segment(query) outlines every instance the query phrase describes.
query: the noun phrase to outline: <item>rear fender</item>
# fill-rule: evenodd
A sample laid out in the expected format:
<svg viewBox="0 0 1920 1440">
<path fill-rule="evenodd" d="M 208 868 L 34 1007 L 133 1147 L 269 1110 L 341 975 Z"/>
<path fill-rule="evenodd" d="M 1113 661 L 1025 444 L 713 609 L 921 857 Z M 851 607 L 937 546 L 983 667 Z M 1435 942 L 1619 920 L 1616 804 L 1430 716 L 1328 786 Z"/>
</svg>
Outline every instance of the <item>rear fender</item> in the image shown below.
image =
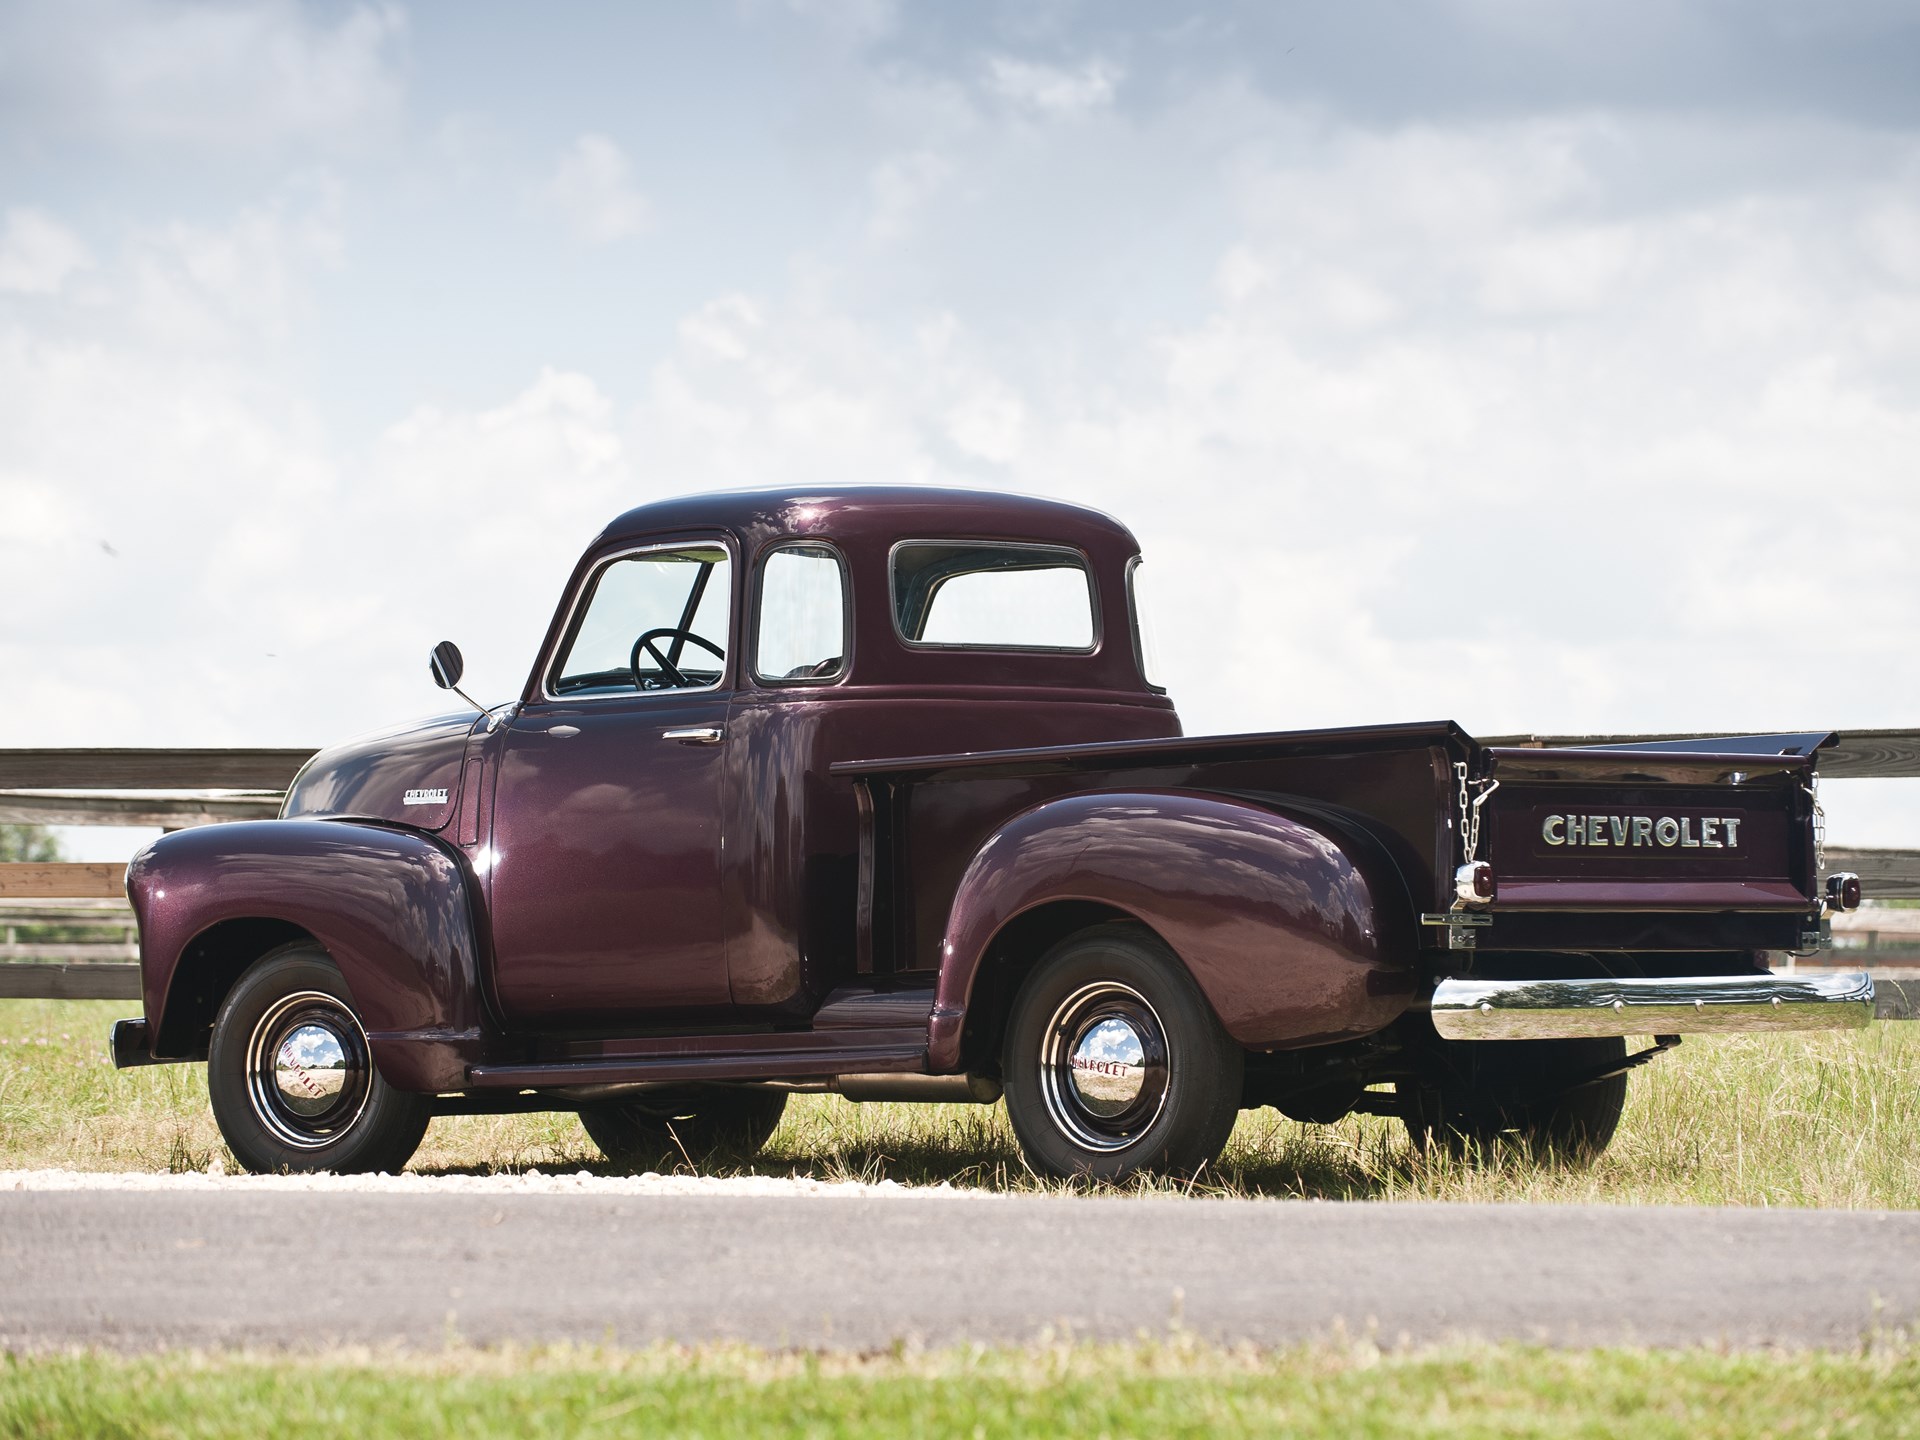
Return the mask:
<svg viewBox="0 0 1920 1440">
<path fill-rule="evenodd" d="M 294 819 L 212 825 L 163 835 L 129 865 L 128 890 L 139 923 L 145 1012 L 155 1045 L 168 1033 L 168 1008 L 192 1005 L 197 969 L 211 962 L 216 937 L 257 936 L 277 942 L 304 932 L 325 948 L 345 977 L 381 1075 L 399 1089 L 424 1092 L 464 1088 L 467 1065 L 480 1058 L 482 1008 L 479 989 L 479 948 L 465 867 L 453 851 L 421 833 L 367 823 Z"/>
<path fill-rule="evenodd" d="M 1275 1049 L 1331 1042 L 1376 1032 L 1406 1011 L 1415 990 L 1412 969 L 1383 946 L 1381 902 L 1391 878 L 1362 870 L 1361 847 L 1246 799 L 1185 791 L 1078 795 L 1051 801 L 1017 816 L 988 839 L 961 880 L 946 928 L 930 1029 L 930 1068 L 946 1072 L 962 1065 L 962 1031 L 977 981 L 1003 930 L 1038 907 L 1070 903 L 1122 913 L 1151 928 L 1186 964 L 1229 1036 L 1248 1048 Z"/>
</svg>

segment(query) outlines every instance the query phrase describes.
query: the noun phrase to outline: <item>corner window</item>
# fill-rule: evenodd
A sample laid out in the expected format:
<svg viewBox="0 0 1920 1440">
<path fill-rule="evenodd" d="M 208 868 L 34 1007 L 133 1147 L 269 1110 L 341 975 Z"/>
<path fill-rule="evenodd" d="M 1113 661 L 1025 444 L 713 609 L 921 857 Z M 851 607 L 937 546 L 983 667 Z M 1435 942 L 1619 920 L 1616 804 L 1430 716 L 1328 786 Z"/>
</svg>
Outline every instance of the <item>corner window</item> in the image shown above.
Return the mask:
<svg viewBox="0 0 1920 1440">
<path fill-rule="evenodd" d="M 788 544 L 771 551 L 761 564 L 754 660 L 755 677 L 766 683 L 798 683 L 836 679 L 845 672 L 849 647 L 845 571 L 837 551 L 822 544 Z"/>
<path fill-rule="evenodd" d="M 1130 605 L 1134 630 L 1136 657 L 1144 682 L 1150 687 L 1164 692 L 1166 688 L 1165 671 L 1157 643 L 1153 621 L 1157 605 L 1151 598 L 1156 592 L 1155 585 L 1142 583 L 1143 560 L 1136 556 L 1129 565 L 1128 582 Z"/>
<path fill-rule="evenodd" d="M 729 552 L 720 545 L 700 544 L 636 552 L 610 561 L 595 573 L 550 675 L 549 690 L 556 698 L 716 687 L 724 675 L 731 601 Z"/>
<path fill-rule="evenodd" d="M 895 546 L 892 559 L 892 595 L 896 627 L 903 640 L 914 646 L 1090 652 L 1096 642 L 1092 582 L 1083 556 L 1065 547 L 986 541 L 909 541 Z"/>
</svg>

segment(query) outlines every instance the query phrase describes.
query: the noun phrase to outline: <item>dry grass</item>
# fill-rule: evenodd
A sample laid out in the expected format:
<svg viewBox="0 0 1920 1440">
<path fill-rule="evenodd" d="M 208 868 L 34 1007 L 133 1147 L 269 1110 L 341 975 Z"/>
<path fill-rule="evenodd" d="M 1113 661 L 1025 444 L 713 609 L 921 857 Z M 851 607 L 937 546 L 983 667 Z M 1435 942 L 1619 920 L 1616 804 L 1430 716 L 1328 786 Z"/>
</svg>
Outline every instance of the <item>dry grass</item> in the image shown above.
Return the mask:
<svg viewBox="0 0 1920 1440">
<path fill-rule="evenodd" d="M 1542 1164 L 1505 1150 L 1469 1164 L 1412 1155 L 1397 1122 L 1357 1116 L 1332 1126 L 1299 1126 L 1266 1109 L 1244 1115 L 1216 1171 L 1192 1185 L 1145 1179 L 1124 1190 L 1289 1197 L 1920 1208 L 1920 1025 L 1879 1023 L 1863 1031 L 1699 1039 L 1633 1074 L 1622 1130 L 1607 1154 L 1589 1170 Z M 117 1073 L 103 1058 L 105 1030 L 125 1004 L 0 1000 L 0 1168 L 65 1167 L 98 1170 L 200 1170 L 216 1159 L 234 1169 L 207 1108 L 202 1067 L 170 1065 Z M 710 1173 L 755 1173 L 1028 1191 L 1099 1188 L 1040 1182 L 1024 1169 L 1001 1107 L 866 1104 L 797 1096 L 767 1150 L 749 1165 L 713 1163 Z M 430 1173 L 606 1168 L 572 1115 L 449 1118 L 435 1121 L 411 1168 Z"/>
</svg>

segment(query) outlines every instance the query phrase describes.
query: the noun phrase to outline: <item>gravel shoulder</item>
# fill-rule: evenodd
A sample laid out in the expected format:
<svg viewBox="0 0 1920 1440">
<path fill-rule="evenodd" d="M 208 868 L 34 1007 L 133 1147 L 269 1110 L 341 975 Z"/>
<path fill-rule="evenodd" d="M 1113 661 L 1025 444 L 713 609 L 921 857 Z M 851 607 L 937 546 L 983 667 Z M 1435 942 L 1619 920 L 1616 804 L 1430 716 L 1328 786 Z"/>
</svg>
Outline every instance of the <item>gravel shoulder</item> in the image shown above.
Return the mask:
<svg viewBox="0 0 1920 1440">
<path fill-rule="evenodd" d="M 425 1175 L 409 1171 L 398 1174 L 346 1175 L 333 1174 L 283 1175 L 226 1174 L 223 1169 L 179 1174 L 140 1172 L 96 1172 L 52 1169 L 0 1170 L 0 1192 L 159 1192 L 193 1195 L 250 1195 L 288 1193 L 438 1196 L 457 1195 L 709 1196 L 816 1197 L 851 1199 L 1000 1199 L 1000 1193 L 945 1185 L 906 1185 L 889 1179 L 876 1182 L 826 1181 L 806 1177 L 669 1175 L 651 1172 L 634 1175 L 597 1175 L 585 1170 L 547 1174 L 536 1168 L 516 1173 Z"/>
</svg>

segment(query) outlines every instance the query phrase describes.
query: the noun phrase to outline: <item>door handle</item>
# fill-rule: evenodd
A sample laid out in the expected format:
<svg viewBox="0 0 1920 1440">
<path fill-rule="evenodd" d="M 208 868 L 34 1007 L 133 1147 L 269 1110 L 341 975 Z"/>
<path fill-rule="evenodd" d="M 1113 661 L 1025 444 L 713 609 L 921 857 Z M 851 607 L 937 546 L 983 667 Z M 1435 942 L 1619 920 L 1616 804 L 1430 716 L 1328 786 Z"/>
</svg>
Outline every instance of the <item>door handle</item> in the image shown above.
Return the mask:
<svg viewBox="0 0 1920 1440">
<path fill-rule="evenodd" d="M 580 734 L 580 727 L 572 725 L 561 724 L 549 726 L 544 733 L 555 738 L 571 738 Z"/>
<path fill-rule="evenodd" d="M 695 726 L 665 729 L 662 733 L 662 738 L 690 745 L 717 745 L 723 737 L 722 727 L 716 726 Z"/>
</svg>

